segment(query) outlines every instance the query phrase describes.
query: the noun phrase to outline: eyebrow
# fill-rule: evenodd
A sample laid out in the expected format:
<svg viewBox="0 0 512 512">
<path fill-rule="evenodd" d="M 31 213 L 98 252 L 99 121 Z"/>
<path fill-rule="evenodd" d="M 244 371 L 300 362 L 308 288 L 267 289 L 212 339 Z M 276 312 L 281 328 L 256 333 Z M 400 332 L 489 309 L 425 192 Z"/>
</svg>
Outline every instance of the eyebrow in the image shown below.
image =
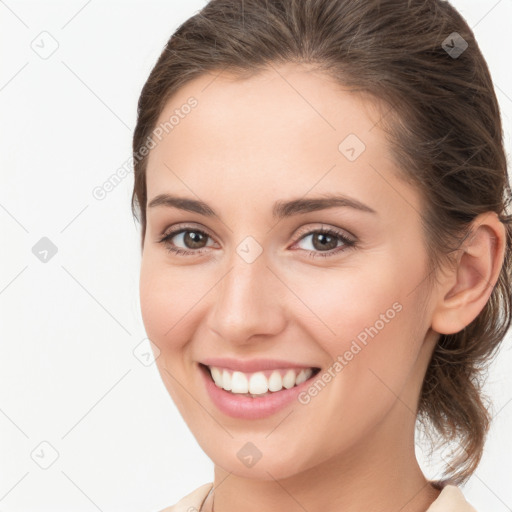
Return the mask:
<svg viewBox="0 0 512 512">
<path fill-rule="evenodd" d="M 378 214 L 374 209 L 354 198 L 342 195 L 326 194 L 320 197 L 305 199 L 302 198 L 284 201 L 275 201 L 272 211 L 274 219 L 283 219 L 294 215 L 307 213 L 337 207 L 349 207 L 364 212 Z M 148 208 L 153 208 L 159 206 L 165 206 L 200 214 L 208 217 L 217 216 L 216 212 L 206 203 L 200 200 L 182 197 L 169 194 L 159 194 L 152 199 L 149 203 Z"/>
</svg>

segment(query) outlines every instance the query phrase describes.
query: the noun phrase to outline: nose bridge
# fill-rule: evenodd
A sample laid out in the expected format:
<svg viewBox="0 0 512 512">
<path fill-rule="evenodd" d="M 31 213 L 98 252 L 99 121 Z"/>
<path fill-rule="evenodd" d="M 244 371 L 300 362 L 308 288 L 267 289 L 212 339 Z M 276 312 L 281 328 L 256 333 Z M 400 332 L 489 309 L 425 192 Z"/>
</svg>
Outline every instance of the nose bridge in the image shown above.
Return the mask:
<svg viewBox="0 0 512 512">
<path fill-rule="evenodd" d="M 283 286 L 267 266 L 269 262 L 263 250 L 255 240 L 249 237 L 237 246 L 229 259 L 227 272 L 215 288 L 213 312 L 210 316 L 210 327 L 224 338 L 243 340 L 253 335 L 275 333 L 280 327 L 283 315 L 278 303 L 278 297 L 283 295 L 276 287 Z"/>
</svg>

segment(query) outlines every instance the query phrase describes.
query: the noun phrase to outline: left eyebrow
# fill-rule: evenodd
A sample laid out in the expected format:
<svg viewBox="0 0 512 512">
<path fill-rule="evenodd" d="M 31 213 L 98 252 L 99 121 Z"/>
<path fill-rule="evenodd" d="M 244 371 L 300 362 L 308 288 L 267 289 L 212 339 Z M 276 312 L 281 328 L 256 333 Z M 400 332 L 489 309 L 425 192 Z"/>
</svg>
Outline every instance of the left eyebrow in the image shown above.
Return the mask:
<svg viewBox="0 0 512 512">
<path fill-rule="evenodd" d="M 303 198 L 284 201 L 275 201 L 272 211 L 274 219 L 283 219 L 294 215 L 307 213 L 337 207 L 349 207 L 360 211 L 378 215 L 374 209 L 354 198 L 342 195 L 330 195 L 328 194 L 322 197 L 303 199 Z M 181 197 L 169 194 L 159 194 L 152 199 L 148 204 L 148 208 L 160 206 L 172 207 L 186 211 L 192 212 L 209 217 L 218 216 L 214 210 L 206 203 L 200 200 L 189 198 Z"/>
<path fill-rule="evenodd" d="M 302 214 L 337 207 L 349 207 L 363 212 L 372 213 L 378 215 L 374 209 L 354 198 L 342 195 L 331 195 L 327 194 L 322 197 L 306 199 L 296 199 L 288 201 L 278 201 L 274 204 L 273 211 L 274 218 L 280 219 L 298 214 Z"/>
</svg>

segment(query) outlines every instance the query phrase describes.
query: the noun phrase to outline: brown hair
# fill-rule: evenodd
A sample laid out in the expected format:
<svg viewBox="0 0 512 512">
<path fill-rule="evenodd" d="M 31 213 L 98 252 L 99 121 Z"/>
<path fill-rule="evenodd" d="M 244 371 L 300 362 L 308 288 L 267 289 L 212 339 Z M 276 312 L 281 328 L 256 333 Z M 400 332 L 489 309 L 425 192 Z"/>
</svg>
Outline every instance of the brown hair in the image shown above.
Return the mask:
<svg viewBox="0 0 512 512">
<path fill-rule="evenodd" d="M 419 188 L 426 205 L 421 215 L 429 261 L 428 283 L 436 278 L 440 263 L 451 261 L 452 254 L 471 233 L 471 221 L 482 212 L 496 212 L 506 228 L 506 247 L 505 260 L 488 302 L 474 321 L 456 334 L 440 335 L 425 376 L 418 406 L 417 417 L 432 441 L 434 428 L 444 443 L 457 442 L 458 448 L 442 474 L 455 484 L 463 484 L 479 465 L 491 418 L 481 387 L 485 365 L 493 358 L 511 323 L 512 217 L 506 213 L 511 199 L 499 107 L 488 68 L 471 30 L 463 17 L 445 0 L 211 0 L 201 11 L 181 24 L 167 43 L 142 90 L 138 104 L 138 118 L 133 139 L 134 168 L 133 215 L 141 222 L 143 247 L 146 225 L 146 156 L 141 150 L 147 143 L 162 111 L 171 96 L 183 85 L 205 73 L 227 70 L 243 78 L 277 63 L 295 62 L 312 66 L 344 87 L 371 95 L 389 108 L 381 120 L 402 177 Z M 463 50 L 461 54 L 453 53 L 453 48 Z"/>
</svg>

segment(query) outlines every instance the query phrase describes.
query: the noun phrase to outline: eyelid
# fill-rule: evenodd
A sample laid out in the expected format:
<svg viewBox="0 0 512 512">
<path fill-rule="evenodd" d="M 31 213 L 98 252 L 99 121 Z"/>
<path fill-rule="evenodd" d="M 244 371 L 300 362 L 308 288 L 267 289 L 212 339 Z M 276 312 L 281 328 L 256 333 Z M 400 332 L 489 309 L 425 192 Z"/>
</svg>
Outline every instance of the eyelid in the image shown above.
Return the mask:
<svg viewBox="0 0 512 512">
<path fill-rule="evenodd" d="M 192 231 L 194 230 L 201 231 L 207 234 L 210 238 L 214 239 L 215 238 L 209 230 L 202 225 L 191 222 L 189 223 L 186 222 L 182 223 L 178 223 L 166 228 L 159 236 L 159 240 L 166 237 L 172 233 L 176 236 L 180 231 L 182 232 L 188 230 Z"/>
<path fill-rule="evenodd" d="M 320 223 L 320 226 L 307 226 L 300 228 L 296 235 L 296 239 L 294 243 L 297 243 L 301 239 L 303 235 L 308 235 L 314 232 L 323 230 L 336 232 L 337 236 L 342 236 L 346 238 L 355 243 L 358 239 L 354 235 L 345 229 L 323 223 Z"/>
<path fill-rule="evenodd" d="M 314 251 L 302 250 L 310 256 L 330 257 L 354 247 L 359 243 L 357 238 L 349 232 L 341 228 L 335 227 L 321 222 L 319 226 L 305 226 L 299 229 L 291 246 L 292 248 L 307 237 L 319 232 L 328 234 L 336 237 L 343 242 L 346 248 L 326 251 Z M 185 222 L 174 225 L 170 228 L 166 228 L 163 233 L 157 241 L 166 245 L 171 245 L 167 240 L 187 231 L 194 231 L 201 232 L 215 242 L 215 237 L 211 234 L 209 230 L 201 225 L 191 222 Z M 167 250 L 178 254 L 197 255 L 206 252 L 206 248 L 196 249 L 190 249 L 172 248 L 168 247 Z"/>
<path fill-rule="evenodd" d="M 353 234 L 345 229 L 319 222 L 320 226 L 304 226 L 298 230 L 294 238 L 296 238 L 294 242 L 295 243 L 300 240 L 303 235 L 311 234 L 312 231 L 324 229 L 328 230 L 339 231 L 351 240 L 355 241 L 358 239 Z M 185 222 L 173 225 L 172 228 L 167 227 L 160 236 L 159 240 L 171 233 L 177 234 L 180 229 L 184 230 L 191 229 L 189 230 L 197 229 L 200 231 L 204 231 L 210 238 L 215 239 L 215 238 L 209 230 L 203 226 L 199 224 L 191 222 Z"/>
</svg>

